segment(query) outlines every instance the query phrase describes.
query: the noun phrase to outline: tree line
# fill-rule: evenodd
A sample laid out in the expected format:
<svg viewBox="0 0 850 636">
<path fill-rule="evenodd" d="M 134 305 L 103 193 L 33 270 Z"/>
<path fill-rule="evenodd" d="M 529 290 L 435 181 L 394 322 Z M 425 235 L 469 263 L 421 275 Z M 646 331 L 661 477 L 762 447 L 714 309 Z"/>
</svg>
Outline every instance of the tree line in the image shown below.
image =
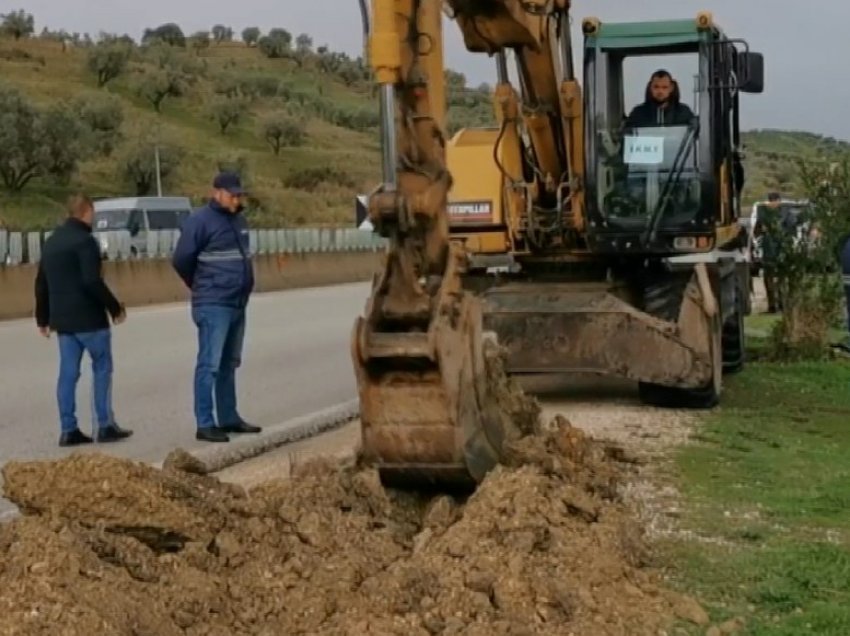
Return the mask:
<svg viewBox="0 0 850 636">
<path fill-rule="evenodd" d="M 300 146 L 308 141 L 308 122 L 313 118 L 356 131 L 377 133 L 379 121 L 374 85 L 363 59 L 330 50 L 327 46 L 314 47 L 313 39 L 305 33 L 295 36 L 284 28 L 273 28 L 264 33 L 258 26 L 242 30 L 242 43 L 270 60 L 285 60 L 302 74 L 300 82 L 291 74 L 237 64 L 234 59 L 212 60 L 204 52 L 234 40 L 234 30 L 222 24 L 187 36 L 177 24 L 169 23 L 146 29 L 138 43 L 128 35 L 102 33 L 95 37 L 45 29 L 37 37 L 34 17 L 22 10 L 0 15 L 0 35 L 16 41 L 33 37 L 61 42 L 64 50 L 81 48 L 86 71 L 99 91 L 90 91 L 69 104 L 57 103 L 45 108 L 38 106 L 13 85 L 0 81 L 0 103 L 6 116 L 0 120 L 0 135 L 7 153 L 0 157 L 0 184 L 9 192 L 19 192 L 36 179 L 48 178 L 66 184 L 83 160 L 110 157 L 121 172 L 122 179 L 140 195 L 150 193 L 154 185 L 153 148 L 158 144 L 164 179 L 175 170 L 186 153 L 178 143 L 156 143 L 150 130 L 130 130 L 122 100 L 111 94 L 118 81 L 159 115 L 170 103 L 192 95 L 201 96 L 203 114 L 221 135 L 228 135 L 247 120 L 255 122 L 256 134 L 276 157 L 286 148 Z M 485 85 L 469 90 L 464 75 L 446 70 L 450 133 L 463 125 L 489 124 L 492 117 L 491 90 Z M 328 92 L 329 82 L 304 82 L 303 73 L 329 76 L 365 99 L 341 102 Z"/>
</svg>

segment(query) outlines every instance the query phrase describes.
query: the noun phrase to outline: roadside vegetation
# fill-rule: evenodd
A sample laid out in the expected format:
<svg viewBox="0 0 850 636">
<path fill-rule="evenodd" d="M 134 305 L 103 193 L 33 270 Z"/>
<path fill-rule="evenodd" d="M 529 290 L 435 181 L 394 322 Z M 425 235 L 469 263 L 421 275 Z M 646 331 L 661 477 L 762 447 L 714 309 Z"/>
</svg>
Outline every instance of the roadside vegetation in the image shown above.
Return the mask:
<svg viewBox="0 0 850 636">
<path fill-rule="evenodd" d="M 838 254 L 850 230 L 850 210 L 847 206 L 850 172 L 847 162 L 834 165 L 801 165 L 800 174 L 814 208 L 802 221 L 819 233 L 795 244 L 788 234 L 777 269 L 786 302 L 781 315 L 754 315 L 748 321 L 750 363 L 744 372 L 729 379 L 722 406 L 703 419 L 693 442 L 676 451 L 677 487 L 683 499 L 683 515 L 674 539 L 663 541 L 663 553 L 675 580 L 707 605 L 713 623 L 742 627 L 741 633 L 763 636 L 821 635 L 842 636 L 850 633 L 850 362 L 829 345 L 847 341 L 847 325 Z"/>
<path fill-rule="evenodd" d="M 722 407 L 705 419 L 695 440 L 677 452 L 678 484 L 685 506 L 677 538 L 663 541 L 664 562 L 670 566 L 675 581 L 703 602 L 715 624 L 743 617 L 743 634 L 781 636 L 808 634 L 843 636 L 850 632 L 850 436 L 847 432 L 850 411 L 850 363 L 845 359 L 787 362 L 758 360 L 729 382 Z M 768 338 L 754 337 L 755 353 L 768 350 Z"/>
</svg>

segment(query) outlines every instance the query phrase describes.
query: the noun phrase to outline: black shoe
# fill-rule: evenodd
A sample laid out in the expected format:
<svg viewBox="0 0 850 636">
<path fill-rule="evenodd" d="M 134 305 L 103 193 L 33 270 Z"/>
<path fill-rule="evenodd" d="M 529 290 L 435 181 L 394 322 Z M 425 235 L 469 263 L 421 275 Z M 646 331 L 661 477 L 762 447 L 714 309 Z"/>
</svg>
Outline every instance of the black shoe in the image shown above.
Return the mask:
<svg viewBox="0 0 850 636">
<path fill-rule="evenodd" d="M 78 429 L 73 430 L 73 431 L 62 433 L 59 440 L 59 446 L 64 447 L 93 443 L 93 439 L 83 433 Z"/>
<path fill-rule="evenodd" d="M 133 434 L 133 430 L 122 429 L 116 424 L 99 429 L 96 436 L 96 441 L 99 443 L 106 443 L 119 441 L 128 438 Z"/>
<path fill-rule="evenodd" d="M 203 428 L 198 428 L 196 434 L 196 439 L 203 441 L 216 442 L 230 442 L 229 437 L 223 429 L 215 427 L 207 427 Z"/>
<path fill-rule="evenodd" d="M 222 430 L 228 433 L 259 433 L 263 430 L 261 427 L 252 425 L 245 422 L 238 422 L 238 423 L 220 426 Z"/>
</svg>

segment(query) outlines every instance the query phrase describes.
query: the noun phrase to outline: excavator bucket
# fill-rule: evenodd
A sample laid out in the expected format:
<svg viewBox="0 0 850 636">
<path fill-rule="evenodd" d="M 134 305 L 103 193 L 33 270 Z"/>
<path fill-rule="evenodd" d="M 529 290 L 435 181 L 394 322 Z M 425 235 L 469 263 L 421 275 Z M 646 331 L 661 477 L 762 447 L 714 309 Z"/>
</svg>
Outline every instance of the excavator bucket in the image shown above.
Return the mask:
<svg viewBox="0 0 850 636">
<path fill-rule="evenodd" d="M 377 467 L 385 486 L 471 490 L 500 460 L 505 442 L 522 434 L 518 423 L 523 415 L 504 402 L 509 393 L 497 343 L 482 333 L 482 314 L 479 300 L 461 288 L 458 269 L 463 258 L 459 247 L 453 246 L 446 273 L 435 287 L 430 324 L 422 331 L 378 330 L 379 303 L 385 294 L 392 265 L 376 280 L 366 315 L 357 319 L 352 340 L 352 354 L 359 391 L 364 460 Z M 520 410 L 533 415 L 527 403 Z"/>
<path fill-rule="evenodd" d="M 667 320 L 646 313 L 617 295 L 603 284 L 581 283 L 547 283 L 517 282 L 491 288 L 483 295 L 485 328 L 494 331 L 507 352 L 506 368 L 509 373 L 588 373 L 609 376 L 674 388 L 695 389 L 711 383 L 716 372 L 718 347 L 712 340 L 717 309 L 703 268 L 698 267 L 698 271 L 685 286 L 674 310 L 675 318 Z"/>
</svg>

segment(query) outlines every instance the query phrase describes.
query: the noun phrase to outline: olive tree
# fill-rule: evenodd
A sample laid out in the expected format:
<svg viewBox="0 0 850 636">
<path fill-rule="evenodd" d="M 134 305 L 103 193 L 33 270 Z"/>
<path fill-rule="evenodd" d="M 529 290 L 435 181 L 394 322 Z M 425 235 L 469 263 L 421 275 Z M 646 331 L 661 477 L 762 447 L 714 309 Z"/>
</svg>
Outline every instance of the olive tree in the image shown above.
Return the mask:
<svg viewBox="0 0 850 636">
<path fill-rule="evenodd" d="M 306 137 L 306 128 L 305 123 L 284 112 L 276 112 L 267 115 L 261 123 L 261 134 L 270 147 L 273 153 L 277 156 L 283 147 L 293 147 L 302 145 Z"/>
<path fill-rule="evenodd" d="M 35 178 L 50 178 L 65 183 L 74 173 L 80 160 L 84 158 L 84 132 L 77 118 L 63 104 L 57 104 L 41 111 L 17 89 L 7 85 L 0 85 L 0 147 L 4 148 L 0 156 L 0 180 L 7 191 L 20 192 Z"/>
<path fill-rule="evenodd" d="M 99 42 L 89 50 L 87 58 L 87 69 L 97 77 L 97 86 L 101 88 L 124 73 L 131 58 L 133 47 L 125 42 L 114 39 L 108 39 Z"/>
<path fill-rule="evenodd" d="M 27 13 L 22 9 L 1 15 L 2 23 L 0 23 L 0 31 L 4 34 L 10 35 L 16 40 L 31 36 L 35 30 L 34 15 Z"/>
<path fill-rule="evenodd" d="M 92 151 L 108 157 L 120 142 L 122 138 L 121 128 L 124 121 L 124 114 L 120 98 L 109 95 L 99 95 L 92 97 L 79 97 L 72 104 L 72 110 L 80 122 L 85 126 L 88 139 L 88 145 Z"/>
<path fill-rule="evenodd" d="M 137 196 L 145 196 L 153 193 L 157 182 L 156 157 L 158 147 L 160 175 L 162 182 L 166 183 L 174 176 L 185 154 L 184 148 L 172 142 L 163 142 L 159 143 L 150 135 L 142 135 L 133 138 L 124 148 L 117 162 L 118 176 L 131 187 Z"/>
</svg>

